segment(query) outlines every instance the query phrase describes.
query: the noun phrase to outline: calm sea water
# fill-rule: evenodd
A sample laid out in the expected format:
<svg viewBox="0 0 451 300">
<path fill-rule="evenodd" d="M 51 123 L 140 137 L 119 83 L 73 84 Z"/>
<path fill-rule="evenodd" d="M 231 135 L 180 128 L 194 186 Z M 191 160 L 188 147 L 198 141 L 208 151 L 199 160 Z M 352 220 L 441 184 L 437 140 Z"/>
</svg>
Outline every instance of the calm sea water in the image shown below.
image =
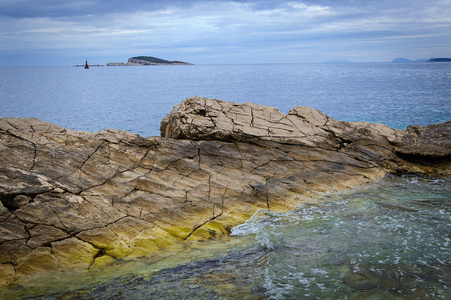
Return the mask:
<svg viewBox="0 0 451 300">
<path fill-rule="evenodd" d="M 74 291 L 51 291 L 41 299 L 194 299 L 451 299 L 451 181 L 411 176 L 388 176 L 383 182 L 349 193 L 328 195 L 317 204 L 305 206 L 284 215 L 261 211 L 247 222 L 233 229 L 234 239 L 242 239 L 244 244 L 218 255 L 173 268 L 165 268 L 149 277 L 145 269 L 137 270 L 135 275 L 123 277 Z M 402 129 L 411 124 L 427 125 L 451 120 L 451 63 L 417 63 L 403 64 L 381 63 L 353 63 L 349 64 L 288 64 L 125 67 L 94 67 L 88 70 L 70 67 L 48 68 L 0 68 L 0 116 L 35 117 L 72 129 L 94 131 L 109 128 L 127 130 L 146 136 L 159 135 L 159 123 L 175 104 L 194 95 L 236 102 L 251 102 L 275 107 L 284 112 L 298 105 L 314 107 L 339 120 L 377 122 Z M 24 290 L 22 296 L 33 297 Z"/>
<path fill-rule="evenodd" d="M 70 129 L 94 131 L 110 128 L 126 130 L 146 136 L 159 135 L 160 121 L 173 107 L 187 97 L 200 96 L 236 102 L 250 102 L 275 107 L 285 113 L 298 105 L 313 107 L 338 120 L 377 122 L 402 129 L 411 124 L 424 125 L 451 120 L 451 63 L 414 63 L 406 64 L 384 63 L 352 63 L 348 64 L 281 64 L 225 65 L 163 66 L 129 67 L 93 67 L 88 70 L 70 67 L 34 68 L 0 68 L 0 117 L 35 117 Z"/>
</svg>

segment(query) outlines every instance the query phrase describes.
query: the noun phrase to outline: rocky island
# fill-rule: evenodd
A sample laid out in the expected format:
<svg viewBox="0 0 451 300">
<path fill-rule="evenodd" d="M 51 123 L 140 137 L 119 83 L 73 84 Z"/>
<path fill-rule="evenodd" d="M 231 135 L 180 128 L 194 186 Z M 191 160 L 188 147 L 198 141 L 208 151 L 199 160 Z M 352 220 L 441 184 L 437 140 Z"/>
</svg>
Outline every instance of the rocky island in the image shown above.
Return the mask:
<svg viewBox="0 0 451 300">
<path fill-rule="evenodd" d="M 119 63 L 116 62 L 108 63 L 107 66 L 131 66 L 152 65 L 193 65 L 190 63 L 179 61 L 170 61 L 150 56 L 139 56 L 137 57 L 133 57 L 129 58 L 127 63 L 125 65 L 123 62 Z"/>
<path fill-rule="evenodd" d="M 394 129 L 384 125 L 336 120 L 315 109 L 299 106 L 285 114 L 273 108 L 249 103 L 241 104 L 193 96 L 177 105 L 161 122 L 161 137 L 144 137 L 124 131 L 109 129 L 94 133 L 71 130 L 35 119 L 1 118 L 0 124 L 0 285 L 5 289 L 41 287 L 51 283 L 69 281 L 76 274 L 85 274 L 90 281 L 103 269 L 137 260 L 159 261 L 170 256 L 175 257 L 190 247 L 204 247 L 208 241 L 228 239 L 232 227 L 244 222 L 259 210 L 288 211 L 327 192 L 336 192 L 379 181 L 387 174 L 414 174 L 451 178 L 451 122 L 426 126 L 410 126 L 405 130 Z"/>
</svg>

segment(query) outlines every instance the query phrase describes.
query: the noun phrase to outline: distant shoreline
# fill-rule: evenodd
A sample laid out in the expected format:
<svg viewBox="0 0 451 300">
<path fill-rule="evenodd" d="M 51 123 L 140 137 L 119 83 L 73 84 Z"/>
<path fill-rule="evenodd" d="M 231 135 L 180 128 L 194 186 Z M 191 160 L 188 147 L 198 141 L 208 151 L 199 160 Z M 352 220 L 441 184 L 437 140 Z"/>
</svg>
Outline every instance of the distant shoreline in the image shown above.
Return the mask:
<svg viewBox="0 0 451 300">
<path fill-rule="evenodd" d="M 436 58 L 428 60 L 428 62 L 451 62 L 451 58 Z"/>
<path fill-rule="evenodd" d="M 399 57 L 391 61 L 393 63 L 405 63 L 428 62 L 451 62 L 451 58 L 436 58 L 432 57 L 428 59 L 423 59 L 411 60 L 403 57 Z"/>
</svg>

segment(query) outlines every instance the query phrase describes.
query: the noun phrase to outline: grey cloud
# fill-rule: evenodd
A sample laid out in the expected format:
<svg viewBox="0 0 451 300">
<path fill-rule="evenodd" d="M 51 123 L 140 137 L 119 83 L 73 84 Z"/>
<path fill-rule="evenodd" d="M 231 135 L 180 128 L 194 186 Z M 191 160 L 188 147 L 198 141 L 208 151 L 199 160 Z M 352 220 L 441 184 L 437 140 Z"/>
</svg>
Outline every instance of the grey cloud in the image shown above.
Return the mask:
<svg viewBox="0 0 451 300">
<path fill-rule="evenodd" d="M 339 11 L 351 8 L 359 8 L 360 13 L 366 13 L 371 14 L 404 8 L 411 10 L 420 9 L 426 5 L 433 6 L 435 1 L 431 1 L 426 4 L 422 1 L 402 0 L 395 1 L 391 0 L 369 0 L 365 1 L 357 0 L 313 0 L 291 1 L 257 0 L 130 0 L 126 1 L 122 0 L 67 0 L 63 1 L 59 0 L 25 0 L 5 1 L 0 0 L 0 15 L 16 18 L 51 17 L 55 18 L 64 17 L 85 16 L 90 14 L 101 15 L 111 13 L 115 13 L 158 10 L 173 6 L 181 8 L 190 7 L 196 3 L 215 2 L 233 2 L 248 5 L 249 8 L 256 11 L 260 10 L 281 9 L 291 9 L 285 4 L 288 2 L 296 2 L 311 5 L 315 5 L 328 6 Z M 407 13 L 404 9 L 403 14 Z"/>
<path fill-rule="evenodd" d="M 177 59 L 202 63 L 207 56 L 216 62 L 220 60 L 229 61 L 241 55 L 243 61 L 259 61 L 259 53 L 275 53 L 279 57 L 301 61 L 321 60 L 339 51 L 344 58 L 354 59 L 350 55 L 357 53 L 362 56 L 358 59 L 368 61 L 375 60 L 382 61 L 414 51 L 428 53 L 425 57 L 441 55 L 451 49 L 449 41 L 451 29 L 451 5 L 450 1 L 432 0 L 428 2 L 413 0 L 298 0 L 234 0 L 83 0 L 0 0 L 0 37 L 3 42 L 0 46 L 0 66 L 2 57 L 14 56 L 19 51 L 25 51 L 30 57 L 39 50 L 44 52 L 53 49 L 63 57 L 69 53 L 90 52 L 103 53 L 98 56 L 104 59 L 104 53 L 145 54 L 158 56 L 158 53 L 177 53 Z M 199 61 L 192 61 L 189 57 L 198 57 Z M 183 52 L 187 57 L 178 57 Z M 306 48 L 313 49 L 308 54 Z"/>
<path fill-rule="evenodd" d="M 115 13 L 148 10 L 150 11 L 164 8 L 171 5 L 182 6 L 189 6 L 192 1 L 174 0 L 130 0 L 128 1 L 118 0 L 42 0 L 38 1 L 34 0 L 27 0 L 5 1 L 0 1 L 0 15 L 16 18 L 51 17 L 56 18 L 63 17 L 84 16 L 90 14 L 97 14 L 102 15 L 108 13 Z"/>
</svg>

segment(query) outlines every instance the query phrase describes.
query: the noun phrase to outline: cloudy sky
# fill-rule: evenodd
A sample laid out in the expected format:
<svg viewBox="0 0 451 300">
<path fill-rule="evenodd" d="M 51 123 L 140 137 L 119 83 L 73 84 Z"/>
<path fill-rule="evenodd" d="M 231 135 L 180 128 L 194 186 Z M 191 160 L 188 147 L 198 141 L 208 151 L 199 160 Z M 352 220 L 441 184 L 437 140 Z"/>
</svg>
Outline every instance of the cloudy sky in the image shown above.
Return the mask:
<svg viewBox="0 0 451 300">
<path fill-rule="evenodd" d="M 298 63 L 321 62 L 332 60 L 349 60 L 355 62 L 385 62 L 401 56 L 412 59 L 436 57 L 451 57 L 451 0 L 304 0 L 300 1 L 266 0 L 100 0 L 0 0 L 0 66 L 60 66 L 82 64 L 87 57 L 91 64 L 105 64 L 109 62 L 125 62 L 130 56 L 147 55 L 172 60 L 182 60 L 197 64 L 258 63 Z"/>
</svg>

